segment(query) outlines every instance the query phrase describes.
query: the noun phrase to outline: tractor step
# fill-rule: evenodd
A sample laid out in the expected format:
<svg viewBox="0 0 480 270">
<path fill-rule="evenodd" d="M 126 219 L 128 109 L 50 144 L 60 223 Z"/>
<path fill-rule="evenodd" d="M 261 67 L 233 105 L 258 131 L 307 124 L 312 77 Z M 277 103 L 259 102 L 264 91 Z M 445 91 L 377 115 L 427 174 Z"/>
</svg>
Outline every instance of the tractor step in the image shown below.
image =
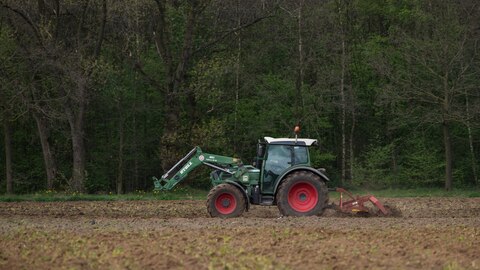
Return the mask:
<svg viewBox="0 0 480 270">
<path fill-rule="evenodd" d="M 260 205 L 266 206 L 270 206 L 274 204 L 274 196 L 264 195 L 262 195 L 261 198 Z"/>
</svg>

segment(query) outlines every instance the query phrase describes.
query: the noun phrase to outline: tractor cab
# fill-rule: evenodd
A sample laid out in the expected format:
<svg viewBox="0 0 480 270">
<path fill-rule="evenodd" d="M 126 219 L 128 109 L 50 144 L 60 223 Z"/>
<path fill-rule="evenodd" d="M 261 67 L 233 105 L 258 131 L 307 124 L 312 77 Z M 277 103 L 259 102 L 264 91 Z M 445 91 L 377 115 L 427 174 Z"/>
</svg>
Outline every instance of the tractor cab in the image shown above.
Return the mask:
<svg viewBox="0 0 480 270">
<path fill-rule="evenodd" d="M 255 159 L 255 167 L 260 170 L 260 188 L 262 194 L 274 194 L 276 186 L 283 176 L 292 171 L 297 167 L 310 167 L 310 160 L 308 147 L 316 144 L 318 140 L 312 139 L 290 138 L 278 138 L 266 137 L 262 140 L 260 140 L 257 146 L 257 155 Z"/>
</svg>

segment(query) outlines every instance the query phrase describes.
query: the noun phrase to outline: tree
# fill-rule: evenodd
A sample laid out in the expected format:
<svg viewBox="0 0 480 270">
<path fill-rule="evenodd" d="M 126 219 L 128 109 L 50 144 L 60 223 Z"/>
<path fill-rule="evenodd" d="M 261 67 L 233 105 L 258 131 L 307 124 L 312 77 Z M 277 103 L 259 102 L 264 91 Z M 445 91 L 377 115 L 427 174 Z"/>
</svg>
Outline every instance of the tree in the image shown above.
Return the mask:
<svg viewBox="0 0 480 270">
<path fill-rule="evenodd" d="M 12 120 L 15 112 L 14 108 L 16 104 L 13 91 L 14 85 L 11 81 L 6 80 L 12 70 L 15 70 L 13 63 L 14 61 L 14 44 L 12 41 L 12 32 L 7 28 L 0 24 L 0 42 L 2 45 L 0 49 L 0 93 L 2 97 L 0 100 L 0 121 L 2 122 L 4 139 L 5 159 L 5 168 L 6 190 L 7 194 L 12 194 L 14 192 L 13 188 L 14 184 L 13 177 L 13 149 Z"/>
<path fill-rule="evenodd" d="M 2 8 L 8 11 L 8 20 L 13 28 L 17 31 L 20 44 L 29 44 L 22 47 L 25 59 L 42 64 L 42 69 L 51 72 L 47 75 L 57 79 L 56 92 L 57 100 L 61 100 L 65 118 L 69 124 L 71 137 L 73 162 L 71 186 L 72 190 L 81 192 L 85 191 L 85 171 L 86 161 L 85 138 L 85 114 L 87 109 L 89 84 L 93 64 L 99 55 L 104 37 L 107 13 L 107 4 L 105 0 L 98 4 L 102 7 L 96 10 L 102 10 L 97 17 L 88 12 L 92 7 L 89 1 L 85 1 L 81 7 L 67 3 L 38 1 L 38 5 L 22 5 L 13 1 L 2 5 Z M 43 120 L 39 119 L 40 127 L 39 132 L 41 136 L 46 137 L 42 130 Z M 74 19 L 70 16 L 71 12 L 77 15 Z M 49 147 L 43 147 L 44 152 L 48 151 Z M 47 159 L 46 164 L 53 165 Z M 48 157 L 48 152 L 43 154 Z M 83 38 L 85 34 L 88 38 Z"/>
<path fill-rule="evenodd" d="M 440 126 L 443 134 L 443 141 L 445 157 L 445 190 L 451 190 L 453 181 L 453 140 L 451 134 L 452 125 L 463 118 L 464 109 L 461 100 L 464 95 L 466 78 L 473 72 L 474 55 L 469 54 L 468 48 L 474 46 L 479 38 L 472 38 L 472 28 L 467 27 L 463 20 L 470 22 L 476 17 L 469 12 L 474 10 L 474 6 L 467 7 L 466 12 L 459 3 L 441 2 L 428 2 L 396 7 L 398 13 L 392 14 L 399 22 L 398 27 L 391 28 L 390 47 L 375 64 L 378 71 L 391 81 L 391 86 L 387 89 L 388 100 L 393 103 L 402 102 L 402 113 L 407 113 L 411 119 L 420 123 Z M 388 64 L 385 59 L 390 59 Z"/>
<path fill-rule="evenodd" d="M 6 190 L 7 194 L 12 194 L 13 192 L 13 179 L 12 158 L 12 133 L 10 125 L 10 124 L 8 120 L 4 121 L 4 136 L 5 154 L 6 166 L 5 164 L 6 178 Z"/>
</svg>

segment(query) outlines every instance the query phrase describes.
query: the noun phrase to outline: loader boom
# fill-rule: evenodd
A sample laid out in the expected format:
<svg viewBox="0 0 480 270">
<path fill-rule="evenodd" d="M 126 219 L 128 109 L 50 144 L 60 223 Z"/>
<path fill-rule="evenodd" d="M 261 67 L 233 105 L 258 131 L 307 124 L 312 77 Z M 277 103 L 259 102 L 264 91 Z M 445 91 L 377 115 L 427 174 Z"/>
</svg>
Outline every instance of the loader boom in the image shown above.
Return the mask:
<svg viewBox="0 0 480 270">
<path fill-rule="evenodd" d="M 189 173 L 202 164 L 210 167 L 233 175 L 238 170 L 231 170 L 234 168 L 242 165 L 241 159 L 206 153 L 202 152 L 200 147 L 196 146 L 185 156 L 179 161 L 159 179 L 153 177 L 154 180 L 155 190 L 170 190 L 187 177 Z"/>
</svg>

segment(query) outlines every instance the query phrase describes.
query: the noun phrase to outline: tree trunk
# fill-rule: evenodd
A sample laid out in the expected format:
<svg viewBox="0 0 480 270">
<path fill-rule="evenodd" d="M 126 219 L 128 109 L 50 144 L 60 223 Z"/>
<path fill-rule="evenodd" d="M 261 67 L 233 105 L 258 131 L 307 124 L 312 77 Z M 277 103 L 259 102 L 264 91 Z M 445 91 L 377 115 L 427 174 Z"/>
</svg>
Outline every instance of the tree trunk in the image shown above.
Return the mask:
<svg viewBox="0 0 480 270">
<path fill-rule="evenodd" d="M 473 142 L 473 138 L 470 124 L 466 124 L 469 126 L 467 126 L 469 141 L 469 147 L 471 159 L 472 173 L 473 171 L 474 180 L 474 184 L 477 185 L 478 185 L 479 181 L 478 182 L 477 163 L 474 150 Z"/>
<path fill-rule="evenodd" d="M 106 0 L 103 0 L 102 3 L 102 18 L 100 26 L 99 34 L 98 35 L 97 44 L 95 48 L 95 57 L 98 58 L 100 54 L 102 45 L 104 39 L 105 33 L 105 28 L 107 20 L 107 5 Z"/>
<path fill-rule="evenodd" d="M 241 44 L 242 46 L 241 40 L 242 42 L 240 33 L 237 33 L 237 53 L 235 69 L 235 93 L 234 116 L 234 121 L 233 144 L 233 153 L 237 153 L 237 135 L 238 109 L 239 94 L 240 82 L 240 73 L 241 51 Z M 240 0 L 237 0 L 236 4 L 237 20 L 237 28 L 239 28 L 241 24 L 240 13 L 239 8 L 240 4 Z"/>
<path fill-rule="evenodd" d="M 450 100 L 448 78 L 449 80 L 449 73 L 448 70 L 445 74 L 443 82 L 444 91 L 443 108 L 443 121 L 442 123 L 443 127 L 443 131 L 445 154 L 445 188 L 448 192 L 452 190 L 453 177 L 452 170 L 453 157 L 452 156 L 452 146 L 450 132 L 449 122 L 447 118 L 449 114 L 450 108 Z"/>
<path fill-rule="evenodd" d="M 75 96 L 75 100 L 71 100 L 64 105 L 64 106 L 70 127 L 71 138 L 72 142 L 73 167 L 72 178 L 70 185 L 73 191 L 78 192 L 85 192 L 86 164 L 86 156 L 84 136 L 85 130 L 85 112 L 87 100 L 86 93 L 86 79 L 77 77 L 77 86 Z"/>
<path fill-rule="evenodd" d="M 302 15 L 303 10 L 304 0 L 302 0 L 299 4 L 297 22 L 298 20 L 298 73 L 296 83 L 296 87 L 295 106 L 296 104 L 295 112 L 295 116 L 298 123 L 299 124 L 303 117 L 303 108 L 304 108 L 302 92 L 304 76 L 304 64 L 303 39 L 302 35 L 303 23 L 302 25 L 303 13 Z"/>
<path fill-rule="evenodd" d="M 8 121 L 4 121 L 4 128 L 5 148 L 6 170 L 6 190 L 7 194 L 13 194 L 13 178 L 12 157 L 12 133 L 10 125 Z"/>
<path fill-rule="evenodd" d="M 85 192 L 86 170 L 85 128 L 85 117 L 88 100 L 88 80 L 91 75 L 93 70 L 91 69 L 84 70 L 81 66 L 74 66 L 64 69 L 76 86 L 71 94 L 65 95 L 68 96 L 68 101 L 63 105 L 68 119 L 71 131 L 73 163 L 73 168 L 71 186 L 72 190 L 78 192 Z M 106 21 L 107 19 L 107 4 L 106 0 L 102 0 L 102 19 L 94 53 L 94 58 L 98 58 L 101 50 L 102 42 L 104 38 Z M 79 25 L 79 36 L 84 25 L 83 17 Z M 84 10 L 87 10 L 88 5 L 88 1 L 85 1 Z"/>
<path fill-rule="evenodd" d="M 340 63 L 340 84 L 339 88 L 340 100 L 340 118 L 341 140 L 341 147 L 340 168 L 341 170 L 340 183 L 338 184 L 343 185 L 346 181 L 346 174 L 347 176 L 346 167 L 347 163 L 346 158 L 347 149 L 346 140 L 346 119 L 347 115 L 346 108 L 345 83 L 346 69 L 346 43 L 344 19 L 344 12 L 341 1 L 336 2 L 337 7 L 339 28 L 341 48 Z"/>
<path fill-rule="evenodd" d="M 351 126 L 350 130 L 349 147 L 349 171 L 347 176 L 348 178 L 348 182 L 351 183 L 353 179 L 353 175 L 354 155 L 354 151 L 353 146 L 356 123 L 356 115 L 355 111 L 354 94 L 350 84 L 351 107 Z"/>
<path fill-rule="evenodd" d="M 167 171 L 177 158 L 178 153 L 177 148 L 179 144 L 178 139 L 177 132 L 179 128 L 179 103 L 176 97 L 172 94 L 166 96 L 164 105 L 166 109 L 164 126 L 162 138 L 160 148 L 160 152 L 161 164 L 163 171 Z"/>
<path fill-rule="evenodd" d="M 47 177 L 47 189 L 53 189 L 55 179 L 57 174 L 57 170 L 56 163 L 54 158 L 49 140 L 49 131 L 44 118 L 36 113 L 33 113 L 33 116 L 36 122 L 40 140 L 41 144 L 46 173 Z"/>
<path fill-rule="evenodd" d="M 84 125 L 80 126 L 78 124 L 71 127 L 71 131 L 73 156 L 73 166 L 72 181 L 71 186 L 73 191 L 80 192 L 85 192 L 85 164 L 86 166 L 85 157 L 85 151 L 83 131 L 83 126 Z"/>
<path fill-rule="evenodd" d="M 183 46 L 178 57 L 178 63 L 174 68 L 172 57 L 172 51 L 169 46 L 170 32 L 165 15 L 166 13 L 164 1 L 156 0 L 159 12 L 158 25 L 158 32 L 155 37 L 155 41 L 158 53 L 161 56 L 166 68 L 166 91 L 164 91 L 165 97 L 165 117 L 163 134 L 160 149 L 161 166 L 164 171 L 168 169 L 176 161 L 180 144 L 178 134 L 181 108 L 179 91 L 184 84 L 186 80 L 187 71 L 192 51 L 194 34 L 197 17 L 196 3 L 190 7 L 185 27 L 185 32 L 183 42 Z M 194 99 L 190 98 L 189 101 L 194 103 Z M 194 93 L 188 93 L 191 98 Z"/>
<path fill-rule="evenodd" d="M 448 122 L 444 120 L 443 125 L 444 146 L 445 148 L 445 188 L 448 192 L 452 190 L 453 177 L 452 172 L 452 164 L 453 160 L 452 153 L 452 149 L 450 133 L 449 126 Z"/>
<path fill-rule="evenodd" d="M 119 135 L 118 156 L 117 170 L 116 187 L 117 194 L 122 194 L 123 192 L 123 180 L 124 162 L 123 155 L 124 155 L 123 151 L 124 147 L 124 121 L 120 115 L 121 118 L 119 122 L 119 131 L 118 129 Z"/>
<path fill-rule="evenodd" d="M 137 90 L 135 87 L 134 91 L 135 99 L 134 98 L 133 116 L 132 123 L 133 129 L 132 133 L 133 147 L 134 169 L 133 173 L 134 189 L 136 189 L 140 187 L 139 179 L 138 160 L 139 159 L 138 154 L 138 143 L 137 116 Z"/>
<path fill-rule="evenodd" d="M 470 113 L 469 98 L 467 93 L 465 89 L 465 97 L 466 111 L 467 117 L 466 124 L 468 133 L 469 147 L 471 159 L 471 165 L 474 178 L 474 184 L 478 186 L 478 184 L 477 163 L 474 150 L 473 139 L 470 121 Z"/>
<path fill-rule="evenodd" d="M 341 45 L 342 45 L 341 66 L 340 88 L 341 108 L 341 175 L 340 184 L 345 183 L 346 175 L 346 111 L 345 88 L 344 84 L 345 78 L 345 41 L 342 36 L 342 40 Z"/>
</svg>

